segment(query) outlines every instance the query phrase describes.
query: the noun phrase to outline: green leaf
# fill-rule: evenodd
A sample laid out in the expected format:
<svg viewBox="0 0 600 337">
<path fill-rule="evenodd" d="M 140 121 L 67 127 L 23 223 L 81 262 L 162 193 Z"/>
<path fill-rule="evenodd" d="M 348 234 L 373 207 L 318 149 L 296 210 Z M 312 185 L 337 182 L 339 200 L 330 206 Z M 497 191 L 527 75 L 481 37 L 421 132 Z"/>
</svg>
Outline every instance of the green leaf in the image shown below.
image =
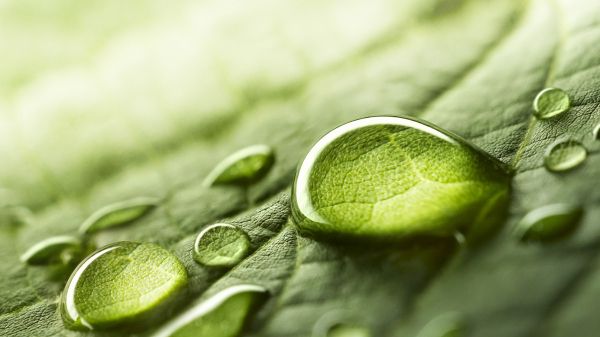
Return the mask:
<svg viewBox="0 0 600 337">
<path fill-rule="evenodd" d="M 10 192 L 11 201 L 0 204 L 27 207 L 34 213 L 18 226 L 0 226 L 0 336 L 130 336 L 127 330 L 79 332 L 65 329 L 55 302 L 65 286 L 48 268 L 27 266 L 18 259 L 32 244 L 57 235 L 74 235 L 85 218 L 104 206 L 145 195 L 161 197 L 161 205 L 129 225 L 97 232 L 90 240 L 99 246 L 122 240 L 158 243 L 175 254 L 188 273 L 187 302 L 164 315 L 165 325 L 176 320 L 191 303 L 199 303 L 237 284 L 255 284 L 267 289 L 271 297 L 250 319 L 243 336 L 280 337 L 310 337 L 315 323 L 330 312 L 350 311 L 347 323 L 367 329 L 373 336 L 417 336 L 433 319 L 451 311 L 461 314 L 471 336 L 502 337 L 596 336 L 600 323 L 595 316 L 600 280 L 598 269 L 600 198 L 598 186 L 600 145 L 593 132 L 600 121 L 600 28 L 600 11 L 595 0 L 453 0 L 299 1 L 283 2 L 274 0 L 240 1 L 94 1 L 78 6 L 62 0 L 47 7 L 29 0 L 3 3 L 0 35 L 7 48 L 0 57 L 0 190 Z M 290 192 L 297 166 L 317 140 L 334 128 L 355 119 L 378 115 L 418 117 L 463 137 L 514 170 L 508 213 L 496 235 L 477 248 L 457 244 L 452 239 L 426 238 L 393 244 L 333 243 L 299 235 L 288 221 Z M 231 269 L 209 268 L 193 260 L 194 241 L 199 231 L 216 222 L 230 223 L 249 234 L 249 254 Z M 219 161 L 251 144 L 269 144 L 278 157 L 268 174 L 244 189 L 201 184 Z M 571 204 L 584 210 L 576 230 L 550 245 L 524 244 L 514 238 L 513 228 L 528 212 L 552 204 Z M 566 139 L 584 146 L 587 156 L 579 166 L 559 173 L 546 170 L 543 159 L 549 147 Z M 570 109 L 549 119 L 536 119 L 532 105 L 537 94 L 545 88 L 560 88 L 570 97 Z M 161 324 L 140 333 L 152 335 Z"/>
</svg>

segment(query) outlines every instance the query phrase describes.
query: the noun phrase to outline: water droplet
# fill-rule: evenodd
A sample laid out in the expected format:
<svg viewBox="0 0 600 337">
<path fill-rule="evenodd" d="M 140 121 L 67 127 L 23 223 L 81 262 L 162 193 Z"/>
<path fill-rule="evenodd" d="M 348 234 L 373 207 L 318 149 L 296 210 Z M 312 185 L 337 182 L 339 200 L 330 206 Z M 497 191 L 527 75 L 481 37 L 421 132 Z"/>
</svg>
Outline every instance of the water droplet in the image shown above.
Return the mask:
<svg viewBox="0 0 600 337">
<path fill-rule="evenodd" d="M 187 283 L 187 273 L 181 262 L 170 252 L 158 245 L 150 243 L 118 242 L 99 249 L 84 260 L 74 271 L 69 279 L 61 296 L 60 311 L 66 326 L 73 329 L 104 329 L 121 326 L 136 327 L 152 324 L 163 311 L 168 310 Z"/>
<path fill-rule="evenodd" d="M 331 131 L 315 144 L 301 164 L 293 187 L 292 200 L 293 220 L 301 231 L 316 236 L 335 238 L 369 237 L 383 239 L 390 239 L 422 234 L 451 236 L 458 230 L 465 232 L 465 226 L 474 223 L 481 213 L 492 214 L 491 209 L 505 207 L 507 198 L 498 197 L 508 195 L 510 176 L 500 163 L 457 136 L 416 119 L 393 117 L 371 117 L 347 123 Z M 502 219 L 480 220 L 476 222 L 496 223 Z"/>
<path fill-rule="evenodd" d="M 0 207 L 0 227 L 18 227 L 32 222 L 33 215 L 31 211 L 27 208 L 23 206 L 15 205 L 4 205 Z"/>
<path fill-rule="evenodd" d="M 68 252 L 72 255 L 76 252 L 82 249 L 80 240 L 76 237 L 63 235 L 65 236 L 56 236 L 45 239 L 31 246 L 26 252 L 21 255 L 20 260 L 24 263 L 32 265 L 45 265 L 63 261 L 61 257 Z"/>
<path fill-rule="evenodd" d="M 600 140 L 600 124 L 596 125 L 596 126 L 593 131 L 593 139 L 596 140 Z"/>
<path fill-rule="evenodd" d="M 232 184 L 247 185 L 253 183 L 265 176 L 274 164 L 274 153 L 271 147 L 264 145 L 254 145 L 242 149 L 232 154 L 219 163 L 211 172 L 204 181 L 204 185 L 207 186 Z"/>
<path fill-rule="evenodd" d="M 454 312 L 448 312 L 450 313 L 443 314 L 430 321 L 419 333 L 416 337 L 458 337 L 465 336 L 467 328 L 464 319 L 461 314 Z"/>
<path fill-rule="evenodd" d="M 326 336 L 329 337 L 372 337 L 371 332 L 367 329 L 363 327 L 355 325 L 347 324 L 341 324 L 331 327 Z"/>
<path fill-rule="evenodd" d="M 540 119 L 546 119 L 560 114 L 568 110 L 572 104 L 567 93 L 560 89 L 556 88 L 546 88 L 538 93 L 534 100 L 533 107 L 535 116 Z"/>
<path fill-rule="evenodd" d="M 219 223 L 210 226 L 201 231 L 197 237 L 194 244 L 194 259 L 198 262 L 204 265 L 214 267 L 231 267 L 236 265 L 249 253 L 251 244 L 248 236 L 244 231 L 237 227 L 227 224 Z"/>
<path fill-rule="evenodd" d="M 79 230 L 81 234 L 90 234 L 104 229 L 122 225 L 129 223 L 141 217 L 158 205 L 160 199 L 151 197 L 139 197 L 127 200 L 108 205 L 95 212 L 82 223 Z"/>
<path fill-rule="evenodd" d="M 233 337 L 238 336 L 243 332 L 243 328 L 250 314 L 266 299 L 268 292 L 262 287 L 254 285 L 247 285 L 243 284 L 227 288 L 217 293 L 211 297 L 193 306 L 156 332 L 152 337 L 194 337 L 199 336 L 222 337 Z"/>
<path fill-rule="evenodd" d="M 583 208 L 567 204 L 551 204 L 533 210 L 526 214 L 517 225 L 515 231 L 515 235 L 522 241 L 532 241 L 545 242 L 554 241 L 568 236 L 574 232 L 577 228 L 583 215 Z"/>
<path fill-rule="evenodd" d="M 550 146 L 545 153 L 544 160 L 545 167 L 549 170 L 555 172 L 560 172 L 572 169 L 582 164 L 587 157 L 587 151 L 582 144 L 574 140 L 566 140 Z"/>
</svg>

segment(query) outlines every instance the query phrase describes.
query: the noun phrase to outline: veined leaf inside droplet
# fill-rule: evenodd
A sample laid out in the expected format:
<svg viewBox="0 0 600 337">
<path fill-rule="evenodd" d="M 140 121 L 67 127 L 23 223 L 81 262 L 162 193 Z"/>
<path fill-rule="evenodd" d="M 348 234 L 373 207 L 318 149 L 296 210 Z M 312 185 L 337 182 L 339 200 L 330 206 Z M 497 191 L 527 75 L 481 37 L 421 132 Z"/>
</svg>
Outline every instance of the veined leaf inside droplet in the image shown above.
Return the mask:
<svg viewBox="0 0 600 337">
<path fill-rule="evenodd" d="M 211 172 L 204 181 L 204 186 L 235 184 L 244 185 L 252 183 L 263 177 L 270 169 L 274 162 L 274 154 L 272 148 L 266 145 L 254 145 L 242 149 L 232 154 L 219 163 Z"/>
</svg>

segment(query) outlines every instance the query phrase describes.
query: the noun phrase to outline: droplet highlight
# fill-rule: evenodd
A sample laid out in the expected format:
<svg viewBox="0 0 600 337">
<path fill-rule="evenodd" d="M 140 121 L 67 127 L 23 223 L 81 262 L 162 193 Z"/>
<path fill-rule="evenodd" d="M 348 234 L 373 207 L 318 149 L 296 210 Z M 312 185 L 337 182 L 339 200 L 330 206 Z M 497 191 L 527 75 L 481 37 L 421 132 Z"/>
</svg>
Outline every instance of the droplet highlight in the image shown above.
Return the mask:
<svg viewBox="0 0 600 337">
<path fill-rule="evenodd" d="M 159 204 L 159 199 L 152 197 L 139 197 L 127 200 L 108 205 L 95 212 L 82 223 L 79 230 L 83 234 L 89 234 L 106 229 L 123 225 L 133 222 L 146 214 Z"/>
<path fill-rule="evenodd" d="M 533 102 L 534 114 L 539 119 L 545 119 L 553 117 L 565 112 L 571 107 L 571 100 L 566 92 L 557 88 L 546 88 L 538 93 Z"/>
<path fill-rule="evenodd" d="M 244 148 L 232 154 L 219 163 L 209 174 L 203 183 L 205 186 L 224 185 L 246 185 L 254 183 L 264 177 L 269 171 L 273 165 L 275 158 L 273 150 L 270 146 L 262 145 L 255 145 Z"/>
<path fill-rule="evenodd" d="M 556 172 L 562 172 L 570 170 L 579 166 L 587 159 L 587 150 L 582 144 L 574 140 L 566 140 L 550 146 L 547 150 L 544 157 L 544 165 L 549 171 Z"/>
<path fill-rule="evenodd" d="M 420 120 L 403 117 L 371 117 L 350 122 L 331 131 L 314 145 L 301 164 L 293 186 L 292 201 L 292 211 L 294 223 L 302 232 L 316 237 L 333 238 L 364 238 L 387 239 L 402 238 L 413 235 L 436 235 L 451 236 L 456 232 L 470 232 L 468 226 L 476 221 L 487 224 L 500 222 L 495 218 L 478 219 L 481 214 L 498 214 L 490 210 L 505 207 L 510 183 L 510 175 L 501 163 L 459 137 Z"/>
<path fill-rule="evenodd" d="M 164 312 L 168 311 L 188 281 L 186 270 L 181 262 L 171 253 L 157 244 L 129 242 L 118 242 L 99 249 L 79 264 L 70 277 L 61 296 L 60 307 L 61 315 L 66 326 L 71 329 L 82 330 L 100 330 L 119 327 L 139 328 L 151 324 Z"/>
<path fill-rule="evenodd" d="M 268 293 L 266 289 L 256 285 L 243 284 L 230 287 L 223 290 L 193 306 L 156 332 L 152 337 L 197 337 L 201 336 L 214 337 L 233 337 L 240 336 L 246 323 L 251 316 L 267 297 Z"/>
<path fill-rule="evenodd" d="M 583 208 L 568 204 L 551 204 L 532 210 L 523 217 L 517 225 L 515 229 L 515 235 L 520 241 L 529 242 L 547 242 L 556 241 L 567 237 L 574 233 L 579 226 L 582 217 L 584 213 Z"/>
<path fill-rule="evenodd" d="M 82 250 L 82 244 L 80 239 L 72 236 L 65 235 L 63 236 L 56 236 L 48 238 L 36 243 L 21 255 L 20 260 L 24 263 L 31 265 L 45 265 L 62 262 L 63 261 L 62 256 L 70 254 L 71 256 Z"/>
<path fill-rule="evenodd" d="M 194 243 L 194 259 L 200 264 L 211 267 L 231 267 L 237 265 L 242 259 L 248 255 L 251 247 L 251 243 L 247 234 L 242 229 L 229 224 L 219 223 L 207 227 L 199 233 Z"/>
<path fill-rule="evenodd" d="M 593 130 L 592 135 L 594 140 L 600 140 L 600 124 L 598 124 Z"/>
</svg>

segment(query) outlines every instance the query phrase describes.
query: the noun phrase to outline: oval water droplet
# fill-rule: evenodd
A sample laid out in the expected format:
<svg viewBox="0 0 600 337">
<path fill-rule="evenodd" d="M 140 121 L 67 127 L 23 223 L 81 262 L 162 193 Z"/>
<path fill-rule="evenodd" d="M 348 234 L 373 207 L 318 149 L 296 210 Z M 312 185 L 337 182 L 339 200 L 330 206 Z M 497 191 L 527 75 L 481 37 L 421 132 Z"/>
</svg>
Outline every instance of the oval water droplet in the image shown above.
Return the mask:
<svg viewBox="0 0 600 337">
<path fill-rule="evenodd" d="M 600 140 L 600 124 L 598 124 L 594 129 L 592 135 L 593 133 L 593 139 L 596 140 Z"/>
<path fill-rule="evenodd" d="M 449 312 L 439 316 L 430 321 L 419 333 L 416 337 L 461 337 L 466 335 L 467 326 L 465 321 L 461 314 L 454 312 Z"/>
<path fill-rule="evenodd" d="M 74 254 L 82 249 L 82 243 L 78 238 L 71 236 L 64 235 L 62 236 L 56 236 L 45 239 L 31 246 L 26 252 L 21 255 L 20 260 L 25 263 L 32 265 L 44 265 L 61 262 L 61 256 L 63 256 L 65 252 L 70 251 L 71 254 Z"/>
<path fill-rule="evenodd" d="M 248 255 L 251 245 L 248 235 L 240 228 L 227 224 L 220 223 L 209 226 L 201 231 L 197 237 L 194 244 L 194 259 L 199 263 L 207 266 L 216 267 L 232 267 L 239 263 L 242 259 Z"/>
<path fill-rule="evenodd" d="M 515 231 L 515 235 L 522 241 L 529 241 L 546 242 L 555 241 L 566 237 L 575 232 L 579 225 L 583 214 L 583 209 L 577 206 L 566 204 L 551 204 L 533 210 L 526 214 L 517 225 Z"/>
<path fill-rule="evenodd" d="M 230 287 L 223 290 L 193 306 L 156 332 L 152 337 L 195 337 L 199 336 L 222 337 L 234 337 L 238 336 L 243 332 L 243 328 L 249 317 L 266 298 L 268 293 L 263 287 L 252 285 L 243 284 Z"/>
<path fill-rule="evenodd" d="M 69 329 L 104 329 L 124 326 L 138 328 L 152 323 L 169 309 L 187 283 L 187 273 L 181 262 L 170 252 L 158 245 L 150 243 L 118 242 L 97 250 L 80 263 L 69 279 L 61 296 L 60 307 L 63 320 Z"/>
<path fill-rule="evenodd" d="M 254 145 L 242 149 L 232 154 L 219 163 L 211 172 L 204 181 L 204 186 L 223 185 L 232 184 L 245 185 L 253 183 L 265 176 L 274 164 L 274 153 L 272 147 L 265 145 Z"/>
<path fill-rule="evenodd" d="M 293 188 L 292 199 L 292 211 L 294 222 L 301 231 L 316 236 L 332 238 L 349 238 L 368 237 L 382 239 L 400 238 L 412 235 L 437 235 L 452 236 L 457 230 L 468 231 L 465 227 L 475 222 L 495 223 L 500 219 L 477 220 L 480 214 L 493 214 L 492 209 L 505 207 L 506 198 L 498 197 L 508 195 L 510 176 L 500 163 L 457 136 L 416 119 L 395 117 L 370 117 L 345 124 L 331 131 L 315 144 L 300 165 Z"/>
<path fill-rule="evenodd" d="M 563 172 L 574 168 L 582 164 L 587 157 L 587 150 L 582 144 L 574 140 L 565 140 L 548 147 L 544 157 L 544 164 L 547 169 L 554 172 Z"/>
<path fill-rule="evenodd" d="M 571 106 L 571 102 L 567 93 L 560 89 L 556 88 L 546 88 L 538 93 L 533 102 L 534 113 L 537 118 L 544 119 L 556 116 L 568 110 Z"/>
<path fill-rule="evenodd" d="M 329 337 L 370 337 L 372 336 L 371 332 L 367 329 L 363 327 L 357 325 L 347 324 L 340 324 L 334 326 L 330 328 L 326 336 Z"/>
<path fill-rule="evenodd" d="M 158 205 L 160 199 L 152 197 L 139 197 L 127 200 L 108 205 L 95 212 L 84 221 L 80 227 L 79 231 L 83 234 L 90 234 L 105 229 L 127 224 L 141 217 Z"/>
</svg>

